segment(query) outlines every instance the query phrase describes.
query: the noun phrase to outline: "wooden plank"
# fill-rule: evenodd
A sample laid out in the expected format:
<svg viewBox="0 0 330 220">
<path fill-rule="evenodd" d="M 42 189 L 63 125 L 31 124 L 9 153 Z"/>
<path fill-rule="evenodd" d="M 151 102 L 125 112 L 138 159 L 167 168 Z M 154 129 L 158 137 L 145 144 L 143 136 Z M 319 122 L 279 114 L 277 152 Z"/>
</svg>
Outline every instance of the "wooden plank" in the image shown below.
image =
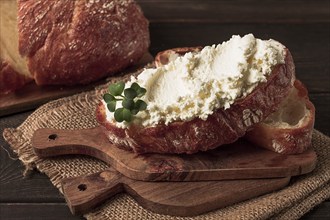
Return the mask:
<svg viewBox="0 0 330 220">
<path fill-rule="evenodd" d="M 0 180 L 0 202 L 18 202 L 16 201 L 25 202 L 64 202 L 63 196 L 58 192 L 57 188 L 53 186 L 46 175 L 39 173 L 35 171 L 31 173 L 31 175 L 25 178 L 23 177 L 24 167 L 22 163 L 18 160 L 16 155 L 12 151 L 9 146 L 4 140 L 2 136 L 3 129 L 6 127 L 16 127 L 22 123 L 31 112 L 28 112 L 19 114 L 0 118 Z"/>
<path fill-rule="evenodd" d="M 329 125 L 330 119 L 330 94 L 326 93 L 327 94 L 310 94 L 310 99 L 313 103 L 315 107 L 316 111 L 315 116 L 315 123 L 314 127 L 322 132 L 326 135 L 330 136 L 330 123 Z"/>
<path fill-rule="evenodd" d="M 330 200 L 328 200 L 324 202 L 317 206 L 301 218 L 301 220 L 316 220 L 314 219 L 322 220 L 326 220 L 330 219 Z"/>
<path fill-rule="evenodd" d="M 18 202 L 16 201 L 25 202 L 64 202 L 64 199 L 57 189 L 57 188 L 52 185 L 49 179 L 46 175 L 34 172 L 28 177 L 24 178 L 23 175 L 24 167 L 19 160 L 13 160 L 8 157 L 7 153 L 1 147 L 0 152 L 0 202 Z"/>
<path fill-rule="evenodd" d="M 295 62 L 297 77 L 305 84 L 311 93 L 318 92 L 330 92 L 330 55 L 329 51 L 330 47 L 330 30 L 328 24 L 238 24 L 220 24 L 210 23 L 206 24 L 200 23 L 188 24 L 166 23 L 160 24 L 151 24 L 150 28 L 151 34 L 151 45 L 150 52 L 154 55 L 158 52 L 169 48 L 191 46 L 202 46 L 220 43 L 229 39 L 234 34 L 238 34 L 243 35 L 248 33 L 252 33 L 257 37 L 263 39 L 273 38 L 279 41 L 288 47 L 292 54 Z"/>
<path fill-rule="evenodd" d="M 44 219 L 51 220 L 57 220 L 61 219 L 70 220 L 82 220 L 86 218 L 78 216 L 74 216 L 71 214 L 69 209 L 65 203 L 2 203 L 0 206 L 0 219 L 7 220 L 46 220 Z"/>
<path fill-rule="evenodd" d="M 71 214 L 69 209 L 65 203 L 0 203 L 0 219 L 9 220 L 45 220 L 43 219 L 52 220 L 57 220 L 61 219 L 70 220 L 81 220 L 86 219 L 79 216 L 75 216 Z M 316 220 L 314 219 L 322 220 L 326 220 L 330 218 L 330 202 L 329 200 L 314 208 L 314 209 L 301 218 L 301 220 Z"/>
<path fill-rule="evenodd" d="M 330 22 L 329 9 L 329 2 L 320 0 L 311 1 L 307 0 L 300 1 L 290 0 L 281 0 L 283 1 L 271 0 L 264 1 L 252 0 L 224 1 L 206 0 L 201 1 L 190 0 L 137 0 L 141 7 L 146 17 L 152 22 L 201 22 L 201 21 L 225 23 L 299 23 L 303 22 L 307 23 L 316 22 Z"/>
</svg>

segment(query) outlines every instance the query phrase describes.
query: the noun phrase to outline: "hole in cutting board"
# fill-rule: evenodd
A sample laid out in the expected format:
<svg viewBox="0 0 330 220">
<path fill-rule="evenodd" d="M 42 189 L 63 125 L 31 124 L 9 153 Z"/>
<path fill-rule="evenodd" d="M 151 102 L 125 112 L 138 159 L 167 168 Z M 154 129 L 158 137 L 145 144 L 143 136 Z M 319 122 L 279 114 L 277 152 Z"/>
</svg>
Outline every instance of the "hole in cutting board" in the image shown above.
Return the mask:
<svg viewBox="0 0 330 220">
<path fill-rule="evenodd" d="M 58 136 L 56 135 L 58 134 L 52 134 L 48 136 L 48 139 L 51 141 L 55 140 L 55 138 L 56 140 Z"/>
<path fill-rule="evenodd" d="M 87 188 L 86 184 L 82 184 L 78 185 L 78 187 L 79 191 L 85 191 Z"/>
</svg>

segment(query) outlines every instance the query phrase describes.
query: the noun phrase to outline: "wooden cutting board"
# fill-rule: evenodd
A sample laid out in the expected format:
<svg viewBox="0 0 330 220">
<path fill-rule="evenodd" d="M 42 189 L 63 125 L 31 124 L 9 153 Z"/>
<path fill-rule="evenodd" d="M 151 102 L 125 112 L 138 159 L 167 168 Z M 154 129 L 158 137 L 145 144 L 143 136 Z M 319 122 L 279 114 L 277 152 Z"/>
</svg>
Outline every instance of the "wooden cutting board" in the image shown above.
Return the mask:
<svg viewBox="0 0 330 220">
<path fill-rule="evenodd" d="M 104 84 L 111 79 L 111 77 L 87 85 L 71 86 L 38 86 L 33 82 L 26 85 L 18 91 L 4 95 L 0 95 L 0 116 L 8 115 L 14 113 L 23 111 L 33 109 L 49 101 L 81 92 L 90 90 L 96 87 L 96 86 Z M 132 72 L 142 67 L 149 62 L 153 61 L 153 57 L 150 53 L 146 53 L 137 64 L 120 73 L 120 75 L 124 75 L 125 73 Z"/>
<path fill-rule="evenodd" d="M 70 209 L 73 214 L 83 214 L 88 212 L 116 194 L 121 192 L 125 192 L 132 196 L 139 204 L 145 208 L 157 213 L 179 216 L 192 216 L 204 213 L 261 195 L 283 188 L 289 183 L 290 177 L 266 179 L 238 180 L 209 181 L 189 182 L 147 182 L 130 179 L 111 168 L 108 170 L 91 175 L 65 179 L 62 182 L 62 188 L 65 198 Z"/>
<path fill-rule="evenodd" d="M 73 214 L 83 214 L 98 206 L 118 193 L 125 192 L 132 196 L 143 207 L 157 213 L 179 216 L 193 216 L 223 207 L 280 189 L 288 184 L 291 175 L 298 175 L 309 172 L 315 167 L 316 153 L 311 149 L 300 155 L 282 155 L 254 146 L 243 140 L 211 151 L 188 155 L 171 155 L 151 154 L 138 156 L 131 152 L 122 150 L 111 144 L 103 133 L 101 127 L 81 130 L 58 130 L 45 128 L 37 130 L 34 134 L 32 141 L 36 154 L 42 157 L 46 157 L 70 154 L 80 154 L 89 155 L 100 159 L 110 164 L 111 168 L 102 172 L 90 175 L 65 179 L 61 182 L 63 192 L 68 205 Z"/>
<path fill-rule="evenodd" d="M 285 177 L 299 175 L 307 173 L 313 170 L 316 164 L 316 155 L 312 148 L 301 154 L 295 155 L 282 155 L 253 145 L 242 139 L 233 144 L 222 146 L 214 150 L 189 155 L 157 154 L 151 154 L 137 155 L 128 151 L 122 150 L 111 144 L 103 133 L 101 127 L 95 128 L 80 130 L 57 130 L 45 128 L 36 131 L 32 139 L 32 144 L 36 154 L 41 157 L 45 157 L 70 154 L 79 154 L 88 155 L 103 160 L 125 176 L 135 180 L 148 181 L 194 181 L 217 180 L 267 178 Z"/>
</svg>

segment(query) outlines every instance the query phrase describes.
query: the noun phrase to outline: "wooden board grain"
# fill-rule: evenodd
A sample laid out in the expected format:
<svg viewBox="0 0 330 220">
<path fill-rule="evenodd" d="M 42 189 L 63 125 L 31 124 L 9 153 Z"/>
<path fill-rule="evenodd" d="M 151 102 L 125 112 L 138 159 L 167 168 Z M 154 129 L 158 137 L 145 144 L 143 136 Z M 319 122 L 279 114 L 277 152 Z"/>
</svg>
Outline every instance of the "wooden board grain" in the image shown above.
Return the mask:
<svg viewBox="0 0 330 220">
<path fill-rule="evenodd" d="M 0 116 L 8 115 L 14 113 L 32 109 L 37 107 L 49 101 L 57 99 L 63 97 L 86 91 L 93 89 L 97 86 L 104 84 L 110 80 L 111 80 L 111 77 L 86 85 L 68 86 L 38 86 L 33 82 L 28 84 L 19 90 L 15 92 L 4 95 L 0 95 Z M 150 62 L 154 60 L 150 53 L 146 53 L 136 65 L 131 67 L 124 71 L 118 74 L 122 75 L 128 72 L 132 72 Z"/>
<path fill-rule="evenodd" d="M 62 189 L 68 205 L 73 214 L 80 214 L 88 212 L 116 194 L 121 192 L 125 192 L 132 196 L 137 202 L 145 208 L 157 213 L 178 216 L 192 216 L 197 215 L 242 201 L 277 190 L 284 187 L 289 183 L 290 177 L 267 179 L 237 180 L 213 181 L 189 182 L 148 182 L 133 180 L 128 178 L 111 168 L 109 169 L 92 175 L 65 179 L 62 182 Z"/>
<path fill-rule="evenodd" d="M 80 154 L 92 156 L 102 160 L 112 166 L 121 173 L 130 178 L 145 181 L 190 181 L 213 180 L 236 179 L 269 178 L 292 176 L 304 174 L 312 171 L 316 164 L 316 155 L 312 148 L 301 154 L 293 155 L 282 155 L 253 145 L 242 139 L 232 144 L 220 147 L 214 150 L 189 155 L 183 154 L 149 154 L 137 155 L 132 152 L 120 149 L 114 145 L 110 143 L 104 134 L 101 127 L 78 130 L 59 130 L 44 128 L 36 131 L 32 139 L 32 143 L 35 153 L 41 157 L 45 157 L 70 154 Z"/>
</svg>

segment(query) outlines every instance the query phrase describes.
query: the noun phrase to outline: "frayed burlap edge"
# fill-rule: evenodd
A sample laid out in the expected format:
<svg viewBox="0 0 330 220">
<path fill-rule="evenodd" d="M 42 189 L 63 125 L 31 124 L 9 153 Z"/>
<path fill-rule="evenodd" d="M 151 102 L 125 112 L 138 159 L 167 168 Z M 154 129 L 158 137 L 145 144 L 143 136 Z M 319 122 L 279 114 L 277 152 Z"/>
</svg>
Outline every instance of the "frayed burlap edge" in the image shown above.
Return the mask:
<svg viewBox="0 0 330 220">
<path fill-rule="evenodd" d="M 171 219 L 181 220 L 218 219 L 266 219 L 270 218 L 279 219 L 297 219 L 316 205 L 329 198 L 330 165 L 328 160 L 330 153 L 330 138 L 319 132 L 314 129 L 312 146 L 318 155 L 318 164 L 313 172 L 302 176 L 293 178 L 289 186 L 279 191 L 243 202 L 221 209 L 195 217 L 176 217 L 156 214 L 145 209 L 140 206 L 129 196 L 125 194 L 120 194 L 111 199 L 101 207 L 99 209 L 85 215 L 87 219 Z M 31 144 L 31 138 L 35 130 L 39 128 L 74 129 L 80 129 L 94 127 L 97 123 L 94 118 L 95 108 L 101 97 L 102 91 L 106 86 L 106 84 L 92 91 L 83 93 L 51 102 L 41 107 L 31 114 L 22 125 L 15 129 L 11 128 L 5 129 L 3 135 L 5 139 L 11 146 L 28 170 L 35 168 L 49 176 L 50 180 L 56 187 L 60 188 L 60 181 L 64 178 L 91 174 L 105 169 L 109 166 L 98 160 L 85 156 L 66 156 L 49 159 L 40 159 L 34 154 Z M 118 80 L 123 78 L 115 78 L 111 82 Z"/>
</svg>

